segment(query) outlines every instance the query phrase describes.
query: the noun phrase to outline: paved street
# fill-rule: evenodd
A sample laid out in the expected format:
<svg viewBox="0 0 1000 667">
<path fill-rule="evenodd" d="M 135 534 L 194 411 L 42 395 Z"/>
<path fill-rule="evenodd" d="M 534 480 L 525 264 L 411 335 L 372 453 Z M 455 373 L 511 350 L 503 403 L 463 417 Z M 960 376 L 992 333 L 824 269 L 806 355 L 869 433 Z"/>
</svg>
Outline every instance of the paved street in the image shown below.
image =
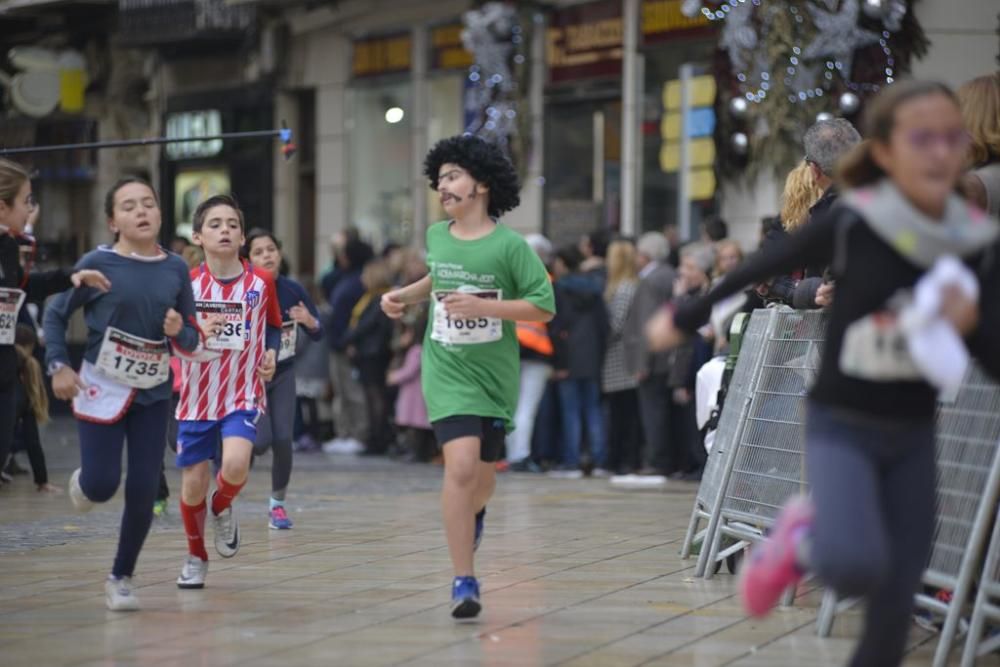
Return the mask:
<svg viewBox="0 0 1000 667">
<path fill-rule="evenodd" d="M 731 576 L 724 574 L 708 582 L 692 578 L 693 564 L 678 557 L 695 487 L 682 483 L 663 491 L 623 492 L 597 480 L 550 480 L 540 476 L 504 475 L 489 512 L 479 563 L 486 612 L 477 624 L 455 625 L 447 611 L 451 575 L 438 513 L 440 468 L 315 454 L 297 457 L 290 502 L 294 531 L 269 531 L 266 522 L 267 460 L 261 461 L 239 503 L 244 547 L 232 561 L 213 558 L 205 591 L 179 591 L 173 583 L 185 552 L 177 509 L 156 524 L 139 563 L 137 579 L 143 612 L 119 615 L 105 610 L 102 585 L 113 553 L 120 496 L 86 516 L 73 515 L 66 497 L 39 496 L 23 476 L 0 496 L 0 666 L 19 667 L 173 665 L 269 667 L 300 665 L 565 665 L 574 667 L 644 665 L 837 665 L 845 660 L 858 619 L 855 611 L 838 620 L 832 639 L 818 640 L 813 631 L 818 592 L 805 585 L 795 604 L 763 621 L 748 621 L 740 613 Z M 64 485 L 76 459 L 72 428 L 61 419 L 45 435 L 54 482 Z M 914 626 L 909 665 L 930 665 L 934 637 Z M 177 489 L 178 475 L 170 470 L 171 488 Z"/>
</svg>

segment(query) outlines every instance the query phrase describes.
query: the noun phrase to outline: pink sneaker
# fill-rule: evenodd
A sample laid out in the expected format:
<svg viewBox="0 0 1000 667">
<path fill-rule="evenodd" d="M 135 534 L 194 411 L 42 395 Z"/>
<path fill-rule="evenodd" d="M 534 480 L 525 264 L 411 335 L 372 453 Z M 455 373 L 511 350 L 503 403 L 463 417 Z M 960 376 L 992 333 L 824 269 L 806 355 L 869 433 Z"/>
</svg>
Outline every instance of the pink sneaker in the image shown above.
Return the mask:
<svg viewBox="0 0 1000 667">
<path fill-rule="evenodd" d="M 768 539 L 752 549 L 748 560 L 740 572 L 739 587 L 744 608 L 748 615 L 758 618 L 766 615 L 777 603 L 785 590 L 799 581 L 804 574 L 796 563 L 796 546 L 802 530 L 812 523 L 814 511 L 811 501 L 805 496 L 796 496 L 789 500 L 782 510 Z"/>
</svg>

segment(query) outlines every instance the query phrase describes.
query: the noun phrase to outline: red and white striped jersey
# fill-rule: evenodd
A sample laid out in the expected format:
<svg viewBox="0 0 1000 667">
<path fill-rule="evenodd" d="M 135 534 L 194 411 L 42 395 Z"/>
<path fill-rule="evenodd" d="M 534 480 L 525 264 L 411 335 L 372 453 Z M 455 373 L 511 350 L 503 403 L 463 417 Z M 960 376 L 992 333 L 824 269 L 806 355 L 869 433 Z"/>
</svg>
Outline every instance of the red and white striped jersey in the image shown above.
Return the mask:
<svg viewBox="0 0 1000 667">
<path fill-rule="evenodd" d="M 263 411 L 266 406 L 266 391 L 256 371 L 265 356 L 267 325 L 281 328 L 282 318 L 273 279 L 267 272 L 253 269 L 245 261 L 243 274 L 231 282 L 224 283 L 215 278 L 204 263 L 190 272 L 195 301 L 242 301 L 245 305 L 244 344 L 243 350 L 222 350 L 220 356 L 212 360 L 199 362 L 181 356 L 181 385 L 176 417 L 179 421 L 219 420 L 236 411 L 259 409 Z"/>
</svg>

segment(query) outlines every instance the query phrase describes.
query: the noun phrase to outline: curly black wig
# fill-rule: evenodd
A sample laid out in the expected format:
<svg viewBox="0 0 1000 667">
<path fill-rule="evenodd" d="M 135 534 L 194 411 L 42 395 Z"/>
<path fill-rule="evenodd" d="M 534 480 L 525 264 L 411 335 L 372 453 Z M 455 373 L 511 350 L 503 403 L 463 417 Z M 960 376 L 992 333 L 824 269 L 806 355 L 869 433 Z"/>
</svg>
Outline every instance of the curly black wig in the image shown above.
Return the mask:
<svg viewBox="0 0 1000 667">
<path fill-rule="evenodd" d="M 437 190 L 439 171 L 443 164 L 455 164 L 468 171 L 475 180 L 489 187 L 488 215 L 495 218 L 517 207 L 520 203 L 519 192 L 520 186 L 515 168 L 499 147 L 473 135 L 466 134 L 441 140 L 429 151 L 424 164 L 424 172 L 428 179 L 432 190 Z"/>
</svg>

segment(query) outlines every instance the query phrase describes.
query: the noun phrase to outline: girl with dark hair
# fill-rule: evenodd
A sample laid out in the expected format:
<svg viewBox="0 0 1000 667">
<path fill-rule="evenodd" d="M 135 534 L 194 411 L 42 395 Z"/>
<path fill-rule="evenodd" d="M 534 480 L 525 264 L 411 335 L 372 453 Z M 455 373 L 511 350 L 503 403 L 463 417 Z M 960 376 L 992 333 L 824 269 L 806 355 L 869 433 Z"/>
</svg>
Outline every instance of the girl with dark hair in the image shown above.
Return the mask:
<svg viewBox="0 0 1000 667">
<path fill-rule="evenodd" d="M 914 308 L 913 290 L 918 285 L 938 298 L 938 307 L 928 316 L 945 325 L 962 356 L 960 337 L 986 370 L 1000 375 L 1000 302 L 991 298 L 978 302 L 955 280 L 936 281 L 942 258 L 959 258 L 952 266 L 979 282 L 983 294 L 994 295 L 1000 287 L 1000 263 L 997 225 L 954 193 L 963 168 L 968 142 L 956 96 L 943 84 L 911 81 L 891 85 L 869 105 L 867 139 L 843 164 L 841 178 L 849 189 L 827 215 L 728 274 L 711 293 L 670 313 L 664 310 L 647 328 L 651 344 L 663 349 L 694 333 L 717 301 L 755 281 L 805 262 L 831 263 L 837 283 L 819 374 L 810 396 L 806 432 L 806 461 L 812 499 L 795 498 L 784 507 L 767 541 L 755 549 L 741 574 L 740 589 L 746 610 L 755 617 L 768 613 L 784 591 L 810 570 L 844 597 L 864 597 L 868 604 L 865 625 L 851 665 L 889 666 L 901 663 L 916 589 L 929 556 L 934 524 L 934 420 L 938 389 L 956 381 L 942 378 L 932 364 L 941 359 L 940 348 L 929 354 L 911 353 L 926 341 L 925 333 L 906 324 Z"/>
<path fill-rule="evenodd" d="M 248 234 L 245 253 L 253 267 L 269 272 L 273 276 L 283 323 L 275 375 L 266 385 L 268 411 L 261 417 L 254 449 L 257 455 L 263 454 L 269 447 L 272 451 L 272 489 L 269 505 L 269 528 L 276 530 L 288 530 L 294 525 L 283 507 L 292 469 L 292 447 L 296 400 L 294 364 L 300 327 L 313 341 L 321 340 L 323 333 L 318 311 L 302 285 L 282 274 L 281 269 L 284 263 L 280 243 L 270 232 L 256 228 Z"/>
<path fill-rule="evenodd" d="M 380 306 L 393 319 L 402 317 L 407 306 L 431 299 L 430 322 L 423 347 L 422 384 L 431 423 L 444 452 L 445 466 L 442 502 L 446 535 L 455 575 L 452 590 L 452 616 L 461 619 L 476 617 L 480 611 L 479 586 L 473 571 L 474 553 L 482 537 L 486 505 L 495 487 L 495 463 L 501 458 L 506 432 L 511 428 L 519 394 L 519 357 L 515 321 L 550 321 L 555 309 L 551 285 L 541 260 L 520 235 L 497 222 L 496 218 L 519 204 L 517 176 L 512 164 L 498 147 L 469 134 L 442 140 L 431 149 L 425 161 L 425 173 L 451 220 L 433 225 L 427 230 L 427 263 L 431 273 L 416 282 L 383 295 Z"/>
<path fill-rule="evenodd" d="M 107 280 L 99 271 L 87 270 L 72 272 L 60 269 L 42 273 L 31 273 L 21 265 L 21 248 L 24 243 L 33 244 L 33 240 L 25 234 L 26 227 L 38 214 L 38 206 L 33 198 L 30 176 L 27 170 L 18 163 L 0 157 L 0 472 L 5 468 L 10 454 L 15 431 L 16 387 L 18 383 L 17 358 L 14 346 L 16 327 L 25 300 L 41 302 L 48 296 L 74 286 L 85 285 L 107 289 Z M 6 483 L 0 474 L 0 489 Z"/>
<path fill-rule="evenodd" d="M 105 206 L 109 228 L 117 240 L 110 246 L 101 246 L 84 256 L 76 266 L 81 269 L 100 270 L 110 282 L 110 292 L 85 286 L 62 293 L 47 309 L 44 318 L 46 357 L 55 397 L 72 401 L 79 432 L 81 465 L 70 478 L 69 497 L 79 512 L 112 498 L 121 482 L 122 448 L 128 446 L 125 500 L 117 554 L 105 587 L 107 607 L 114 612 L 140 609 L 132 584 L 137 558 L 150 527 L 162 464 L 171 393 L 169 339 L 182 350 L 196 349 L 200 334 L 195 321 L 195 303 L 185 262 L 157 244 L 162 219 L 156 193 L 140 179 L 122 179 L 109 190 Z M 87 347 L 79 374 L 70 367 L 65 335 L 73 312 L 83 306 L 88 331 Z"/>
</svg>

